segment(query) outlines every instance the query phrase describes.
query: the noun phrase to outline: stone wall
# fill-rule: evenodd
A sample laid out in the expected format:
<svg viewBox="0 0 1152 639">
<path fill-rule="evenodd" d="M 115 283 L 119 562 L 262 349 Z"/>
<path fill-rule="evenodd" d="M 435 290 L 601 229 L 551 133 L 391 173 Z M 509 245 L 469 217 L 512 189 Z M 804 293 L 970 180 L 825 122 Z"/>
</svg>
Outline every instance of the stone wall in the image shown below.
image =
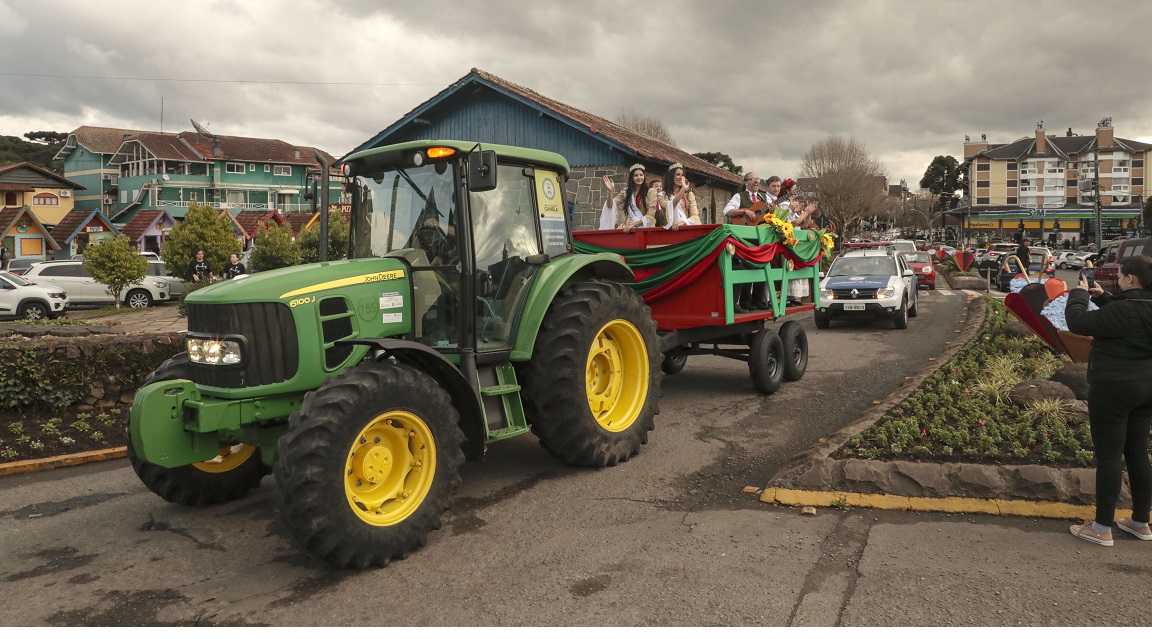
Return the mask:
<svg viewBox="0 0 1152 639">
<path fill-rule="evenodd" d="M 603 182 L 603 175 L 611 176 L 618 191 L 626 186 L 627 166 L 586 166 L 571 168 L 565 190 L 566 201 L 574 203 L 574 230 L 594 230 L 598 228 L 603 203 L 607 195 Z M 691 188 L 695 192 L 703 223 L 719 223 L 724 206 L 736 192 L 736 187 L 728 185 L 696 185 Z M 657 174 L 649 173 L 648 180 L 654 179 Z"/>
<path fill-rule="evenodd" d="M 52 411 L 71 407 L 81 411 L 130 407 L 136 390 L 146 377 L 162 363 L 183 349 L 183 334 L 74 334 L 67 336 L 55 336 L 50 334 L 26 335 L 20 328 L 45 329 L 54 332 L 63 329 L 84 329 L 88 327 L 38 327 L 17 327 L 0 338 L 0 409 L 32 411 Z"/>
</svg>

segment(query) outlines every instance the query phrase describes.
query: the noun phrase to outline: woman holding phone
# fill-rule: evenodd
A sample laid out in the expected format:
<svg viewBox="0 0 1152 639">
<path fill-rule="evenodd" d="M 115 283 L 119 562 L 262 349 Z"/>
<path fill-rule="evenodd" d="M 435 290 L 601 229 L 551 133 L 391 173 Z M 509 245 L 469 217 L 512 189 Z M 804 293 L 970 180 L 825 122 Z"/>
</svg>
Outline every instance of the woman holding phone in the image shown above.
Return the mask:
<svg viewBox="0 0 1152 639">
<path fill-rule="evenodd" d="M 1093 337 L 1088 364 L 1089 397 L 1088 404 L 1091 435 L 1097 464 L 1095 519 L 1071 526 L 1071 534 L 1102 546 L 1113 546 L 1112 524 L 1142 540 L 1152 540 L 1152 530 L 1149 526 L 1149 512 L 1152 505 L 1152 466 L 1148 455 L 1149 435 L 1152 424 L 1152 256 L 1127 256 L 1119 262 L 1118 294 L 1107 294 L 1082 271 L 1078 286 L 1069 293 L 1065 314 L 1070 332 Z M 1113 521 L 1126 466 L 1128 472 L 1132 498 L 1132 517 Z M 1095 311 L 1088 311 L 1089 295 L 1101 307 Z"/>
</svg>

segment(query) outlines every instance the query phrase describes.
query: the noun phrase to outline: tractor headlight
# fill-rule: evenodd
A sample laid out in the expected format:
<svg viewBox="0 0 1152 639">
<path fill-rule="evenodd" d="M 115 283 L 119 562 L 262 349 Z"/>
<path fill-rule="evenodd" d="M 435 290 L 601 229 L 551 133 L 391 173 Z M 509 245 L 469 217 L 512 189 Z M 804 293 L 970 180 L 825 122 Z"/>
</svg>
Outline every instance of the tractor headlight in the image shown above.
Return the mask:
<svg viewBox="0 0 1152 639">
<path fill-rule="evenodd" d="M 891 286 L 885 288 L 877 290 L 876 297 L 878 299 L 883 299 L 892 298 L 895 294 L 895 288 Z"/>
<path fill-rule="evenodd" d="M 186 342 L 190 360 L 194 363 L 216 365 L 235 365 L 243 362 L 241 345 L 238 341 L 189 338 Z"/>
</svg>

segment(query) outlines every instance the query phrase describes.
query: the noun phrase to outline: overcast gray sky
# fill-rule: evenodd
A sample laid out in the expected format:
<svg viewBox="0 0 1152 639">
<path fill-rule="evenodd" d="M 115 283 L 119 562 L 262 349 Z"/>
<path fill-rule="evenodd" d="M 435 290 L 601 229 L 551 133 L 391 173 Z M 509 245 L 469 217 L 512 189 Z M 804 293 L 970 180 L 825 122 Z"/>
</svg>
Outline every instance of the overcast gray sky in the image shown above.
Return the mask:
<svg viewBox="0 0 1152 639">
<path fill-rule="evenodd" d="M 1152 3 L 1103 1 L 985 2 L 864 1 L 560 2 L 508 0 L 473 2 L 350 0 L 217 0 L 213 1 L 123 0 L 108 3 L 74 0 L 0 1 L 0 134 L 20 136 L 31 130 L 70 131 L 82 125 L 158 130 L 171 131 L 189 130 L 192 118 L 219 134 L 276 138 L 342 155 L 476 67 L 611 120 L 630 108 L 661 119 L 681 147 L 691 152 L 720 151 L 762 175 L 795 176 L 803 152 L 828 133 L 855 137 L 887 167 L 890 184 L 906 178 L 914 189 L 934 155 L 961 156 L 964 135 L 1005 143 L 1031 134 L 1040 119 L 1050 134 L 1090 134 L 1101 117 L 1112 117 L 1117 136 L 1152 141 L 1152 90 L 1148 43 Z"/>
</svg>

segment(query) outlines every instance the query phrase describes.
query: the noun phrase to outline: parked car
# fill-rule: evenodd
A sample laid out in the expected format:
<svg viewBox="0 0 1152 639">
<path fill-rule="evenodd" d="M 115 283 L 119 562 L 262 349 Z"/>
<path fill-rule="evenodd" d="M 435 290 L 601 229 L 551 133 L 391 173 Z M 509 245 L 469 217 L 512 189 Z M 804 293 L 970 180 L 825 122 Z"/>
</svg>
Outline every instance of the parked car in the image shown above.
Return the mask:
<svg viewBox="0 0 1152 639">
<path fill-rule="evenodd" d="M 55 319 L 63 315 L 70 304 L 65 291 L 59 287 L 36 284 L 9 272 L 0 271 L 0 318 L 16 318 L 28 320 Z"/>
<path fill-rule="evenodd" d="M 1030 248 L 1030 256 L 1029 263 L 1026 267 L 1030 276 L 1034 276 L 1042 273 L 1048 277 L 1055 277 L 1055 265 L 1047 248 L 1035 248 Z M 1002 257 L 999 262 L 1000 266 L 997 283 L 998 290 L 1005 292 L 1009 291 L 1011 280 L 1020 273 L 1019 260 L 1013 253 Z"/>
<path fill-rule="evenodd" d="M 179 299 L 185 296 L 188 292 L 192 285 L 182 278 L 176 276 L 171 273 L 164 262 L 158 259 L 156 260 L 149 260 L 147 274 L 151 276 L 161 278 L 168 283 L 170 294 L 172 299 Z"/>
<path fill-rule="evenodd" d="M 1054 259 L 1057 268 L 1074 269 L 1079 269 L 1085 266 L 1085 260 L 1092 256 L 1092 253 L 1073 251 L 1062 251 L 1054 255 Z"/>
<path fill-rule="evenodd" d="M 1122 258 L 1137 255 L 1147 255 L 1152 256 L 1152 238 L 1134 238 L 1117 240 L 1104 246 L 1099 258 L 1095 263 L 1095 279 L 1104 291 L 1111 293 L 1118 292 L 1119 263 Z"/>
<path fill-rule="evenodd" d="M 86 304 L 106 304 L 115 303 L 115 298 L 110 294 L 106 285 L 99 283 L 92 277 L 83 261 L 77 260 L 58 260 L 34 264 L 24 276 L 30 282 L 61 287 L 66 292 L 71 305 Z M 121 302 L 133 308 L 141 308 L 168 301 L 172 299 L 171 291 L 168 283 L 164 278 L 146 275 L 140 284 L 127 287 L 121 294 Z"/>
<path fill-rule="evenodd" d="M 821 307 L 815 311 L 815 324 L 817 328 L 828 328 L 832 319 L 863 318 L 891 318 L 896 329 L 907 329 L 909 317 L 915 317 L 918 313 L 916 277 L 901 253 L 890 248 L 858 250 L 842 254 L 834 260 L 820 286 Z"/>
<path fill-rule="evenodd" d="M 1005 255 L 1015 254 L 1018 244 L 1014 243 L 996 243 L 991 245 L 990 244 L 986 258 L 997 260 L 997 261 Z"/>
<path fill-rule="evenodd" d="M 44 261 L 42 258 L 13 258 L 8 262 L 7 272 L 17 275 L 22 275 L 34 264 Z"/>
<path fill-rule="evenodd" d="M 933 264 L 932 256 L 926 251 L 919 251 L 915 252 L 908 252 L 903 254 L 908 264 L 916 276 L 918 286 L 926 286 L 933 290 L 936 288 L 935 285 L 936 274 Z"/>
</svg>

